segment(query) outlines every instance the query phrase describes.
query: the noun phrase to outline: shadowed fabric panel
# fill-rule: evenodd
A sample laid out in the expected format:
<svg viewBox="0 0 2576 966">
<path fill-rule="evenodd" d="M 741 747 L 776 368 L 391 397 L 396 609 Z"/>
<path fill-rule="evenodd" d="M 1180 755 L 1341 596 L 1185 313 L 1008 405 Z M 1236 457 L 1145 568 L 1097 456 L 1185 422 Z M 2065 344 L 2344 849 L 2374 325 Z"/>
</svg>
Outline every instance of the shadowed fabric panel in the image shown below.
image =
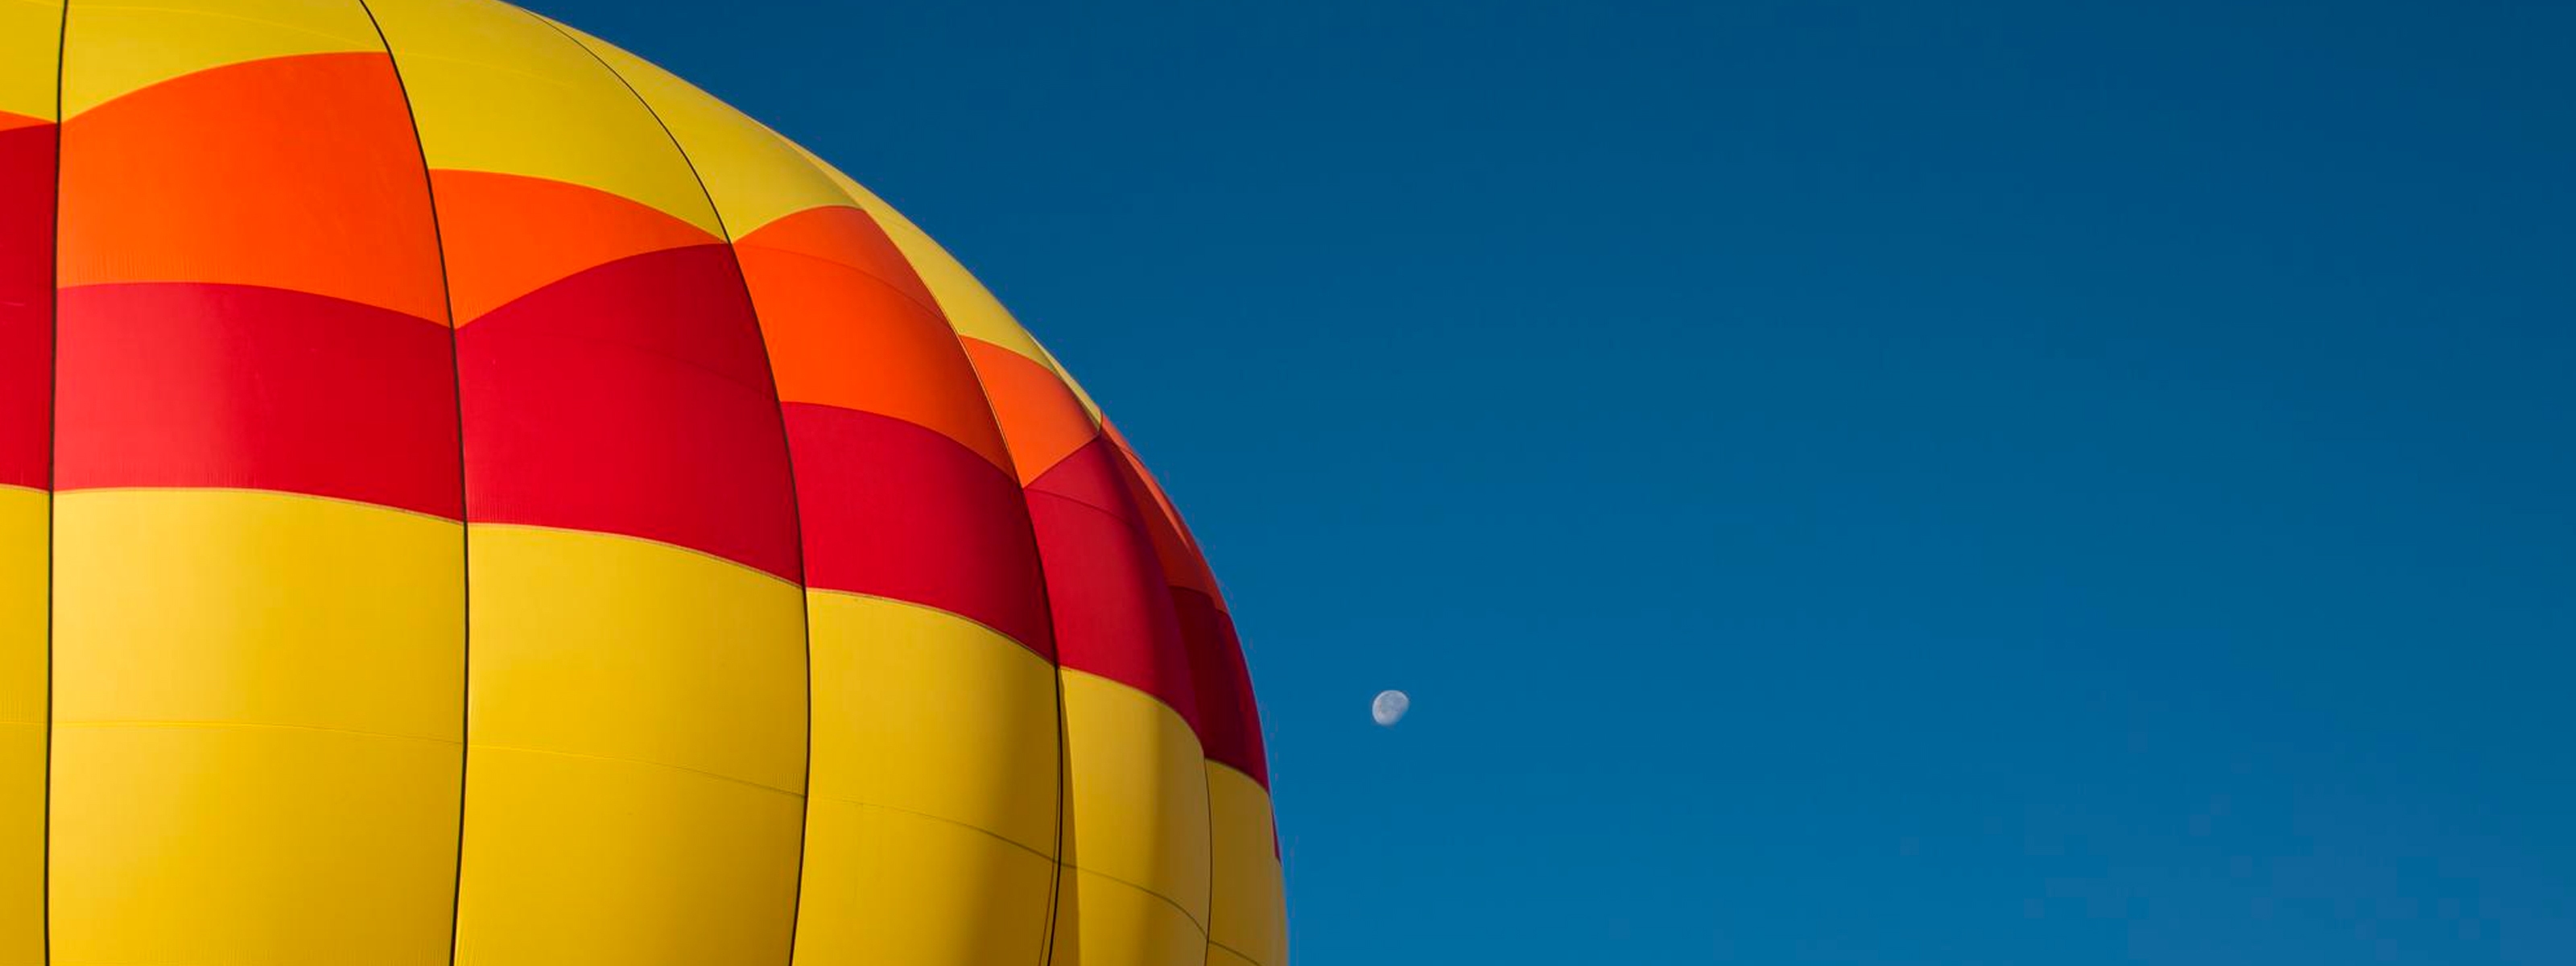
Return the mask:
<svg viewBox="0 0 2576 966">
<path fill-rule="evenodd" d="M 42 488 L 47 485 L 51 416 L 55 128 L 48 123 L 23 118 L 16 127 L 0 127 L 0 486 Z"/>
</svg>

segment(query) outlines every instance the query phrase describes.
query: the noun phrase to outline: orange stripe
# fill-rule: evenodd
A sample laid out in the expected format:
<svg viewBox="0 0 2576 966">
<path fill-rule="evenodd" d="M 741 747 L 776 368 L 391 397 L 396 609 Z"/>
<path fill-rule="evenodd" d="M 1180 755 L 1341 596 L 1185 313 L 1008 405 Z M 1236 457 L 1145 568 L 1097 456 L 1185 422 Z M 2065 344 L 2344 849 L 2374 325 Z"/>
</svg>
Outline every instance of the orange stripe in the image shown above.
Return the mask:
<svg viewBox="0 0 2576 966">
<path fill-rule="evenodd" d="M 708 243 L 716 239 L 697 227 L 654 208 L 594 188 L 548 179 L 480 171 L 438 170 L 430 173 L 441 233 L 446 245 L 452 298 L 460 325 L 469 323 L 515 299 L 585 270 L 641 254 Z"/>
<path fill-rule="evenodd" d="M 782 401 L 832 405 L 906 420 L 954 440 L 1000 469 L 1011 465 L 973 370 L 946 320 L 904 292 L 905 286 L 853 265 L 856 245 L 846 238 L 772 235 L 764 228 L 737 245 L 739 260 L 758 313 Z"/>
<path fill-rule="evenodd" d="M 1099 434 L 1086 409 L 1053 371 L 1021 354 L 978 339 L 962 338 L 1009 448 L 1020 482 L 1026 487 L 1095 438 Z"/>
<path fill-rule="evenodd" d="M 203 71 L 140 90 L 90 110 L 64 125 L 60 286 L 133 281 L 217 282 L 296 290 L 372 305 L 430 320 L 447 318 L 417 147 L 391 62 L 382 53 L 335 53 L 263 60 Z"/>
<path fill-rule="evenodd" d="M 874 277 L 920 305 L 935 308 L 938 302 L 902 253 L 871 216 L 857 208 L 834 205 L 804 210 L 773 221 L 740 239 L 741 243 L 804 253 L 829 258 Z"/>
</svg>

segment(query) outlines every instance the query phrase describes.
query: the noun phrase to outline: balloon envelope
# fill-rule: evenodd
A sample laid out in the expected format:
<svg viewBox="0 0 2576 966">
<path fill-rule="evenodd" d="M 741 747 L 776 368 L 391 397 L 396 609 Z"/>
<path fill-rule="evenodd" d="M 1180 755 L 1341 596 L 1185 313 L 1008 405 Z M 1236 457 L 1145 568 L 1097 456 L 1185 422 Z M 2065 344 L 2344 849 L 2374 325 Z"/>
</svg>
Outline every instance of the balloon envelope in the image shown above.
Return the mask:
<svg viewBox="0 0 2576 966">
<path fill-rule="evenodd" d="M 1196 541 L 1125 439 L 1010 313 L 920 229 L 839 171 L 665 71 L 574 29 L 490 0 L 194 0 L 125 4 L 0 3 L 0 961 L 371 965 L 1022 963 L 1284 963 L 1280 882 L 1257 714 L 1233 625 Z"/>
</svg>

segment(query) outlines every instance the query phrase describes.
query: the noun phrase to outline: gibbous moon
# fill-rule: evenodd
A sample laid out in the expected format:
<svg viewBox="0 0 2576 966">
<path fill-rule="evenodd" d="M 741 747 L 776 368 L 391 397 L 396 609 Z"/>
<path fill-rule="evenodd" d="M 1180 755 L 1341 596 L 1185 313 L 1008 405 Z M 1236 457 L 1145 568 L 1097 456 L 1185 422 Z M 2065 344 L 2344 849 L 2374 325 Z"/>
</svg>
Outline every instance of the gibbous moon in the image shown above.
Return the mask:
<svg viewBox="0 0 2576 966">
<path fill-rule="evenodd" d="M 1403 718 L 1409 709 L 1410 703 L 1409 696 L 1400 690 L 1385 690 L 1376 695 L 1372 703 L 1372 717 L 1378 725 L 1391 727 Z"/>
</svg>

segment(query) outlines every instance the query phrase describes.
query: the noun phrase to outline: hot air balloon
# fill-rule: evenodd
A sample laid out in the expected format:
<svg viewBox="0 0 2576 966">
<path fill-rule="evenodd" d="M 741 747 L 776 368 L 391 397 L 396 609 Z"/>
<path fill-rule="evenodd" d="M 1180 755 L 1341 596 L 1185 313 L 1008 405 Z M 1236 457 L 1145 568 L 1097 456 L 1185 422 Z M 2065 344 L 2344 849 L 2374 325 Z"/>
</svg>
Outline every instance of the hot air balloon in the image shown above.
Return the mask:
<svg viewBox="0 0 2576 966">
<path fill-rule="evenodd" d="M 782 137 L 628 52 L 532 13 L 487 0 L 0 1 L 0 962 L 254 966 L 1031 964 L 1283 966 L 1282 896 L 1259 723 L 1233 625 L 1196 540 L 1126 441 L 1054 360 L 956 260 L 873 194 Z"/>
</svg>

